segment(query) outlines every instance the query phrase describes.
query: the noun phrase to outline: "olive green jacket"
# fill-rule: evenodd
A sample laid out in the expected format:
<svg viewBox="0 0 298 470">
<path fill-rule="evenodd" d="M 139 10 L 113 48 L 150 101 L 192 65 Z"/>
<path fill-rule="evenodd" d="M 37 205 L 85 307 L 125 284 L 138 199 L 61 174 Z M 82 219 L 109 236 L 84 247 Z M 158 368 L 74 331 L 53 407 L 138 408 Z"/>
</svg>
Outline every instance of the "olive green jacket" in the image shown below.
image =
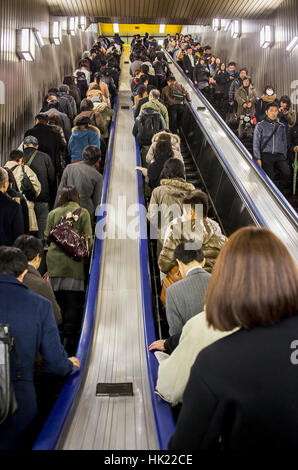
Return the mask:
<svg viewBox="0 0 298 470">
<path fill-rule="evenodd" d="M 161 103 L 158 99 L 152 99 L 147 102 L 143 104 L 140 110 L 140 115 L 145 108 L 151 108 L 155 110 L 157 113 L 161 114 L 165 121 L 167 128 L 169 128 L 169 119 L 168 112 L 166 106 Z"/>
<path fill-rule="evenodd" d="M 85 260 L 79 261 L 75 261 L 66 254 L 63 249 L 58 246 L 53 242 L 51 242 L 49 248 L 47 256 L 47 264 L 48 272 L 50 277 L 59 277 L 70 278 L 80 280 L 85 280 L 85 271 L 84 266 Z M 72 213 L 80 207 L 76 202 L 70 202 L 65 205 L 57 208 L 51 211 L 48 216 L 45 232 L 45 240 L 49 241 L 48 237 L 51 230 L 62 221 L 60 220 L 67 215 L 67 213 L 72 212 Z M 78 220 L 73 222 L 73 226 L 81 233 L 88 237 L 89 245 L 89 253 L 92 243 L 92 230 L 89 212 L 83 208 L 79 216 Z"/>
</svg>

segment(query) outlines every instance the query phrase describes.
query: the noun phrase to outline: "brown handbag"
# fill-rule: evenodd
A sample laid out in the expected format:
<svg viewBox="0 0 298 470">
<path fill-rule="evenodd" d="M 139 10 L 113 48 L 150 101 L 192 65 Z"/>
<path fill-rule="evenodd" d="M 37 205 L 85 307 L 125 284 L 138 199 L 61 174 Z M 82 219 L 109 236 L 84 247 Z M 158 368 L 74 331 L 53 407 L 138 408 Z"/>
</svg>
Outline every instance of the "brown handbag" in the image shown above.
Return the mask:
<svg viewBox="0 0 298 470">
<path fill-rule="evenodd" d="M 182 279 L 182 277 L 180 271 L 178 271 L 178 266 L 174 266 L 169 272 L 166 277 L 163 281 L 160 299 L 164 306 L 165 308 L 166 306 L 166 292 L 167 288 L 176 282 Z"/>
<path fill-rule="evenodd" d="M 49 239 L 54 242 L 58 246 L 63 249 L 66 254 L 70 257 L 76 261 L 81 261 L 88 256 L 88 246 L 86 237 L 75 229 L 73 225 L 73 220 L 77 220 L 83 208 L 79 208 L 74 212 L 69 214 L 65 217 L 63 217 L 60 223 L 54 228 L 50 231 L 49 235 Z"/>
</svg>

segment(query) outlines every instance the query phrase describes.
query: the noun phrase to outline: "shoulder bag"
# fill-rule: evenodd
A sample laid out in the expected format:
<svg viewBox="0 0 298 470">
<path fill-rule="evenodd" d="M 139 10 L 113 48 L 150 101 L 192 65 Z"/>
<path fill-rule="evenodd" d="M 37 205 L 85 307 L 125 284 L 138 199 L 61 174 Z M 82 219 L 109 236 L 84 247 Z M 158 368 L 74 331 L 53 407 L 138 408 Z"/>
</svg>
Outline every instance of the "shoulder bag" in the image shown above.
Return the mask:
<svg viewBox="0 0 298 470">
<path fill-rule="evenodd" d="M 75 212 L 67 214 L 56 227 L 51 230 L 49 234 L 49 239 L 62 249 L 67 255 L 76 261 L 81 261 L 88 256 L 88 250 L 87 237 L 79 232 L 74 228 L 73 223 L 74 220 L 78 220 L 82 208 L 78 208 Z"/>
</svg>

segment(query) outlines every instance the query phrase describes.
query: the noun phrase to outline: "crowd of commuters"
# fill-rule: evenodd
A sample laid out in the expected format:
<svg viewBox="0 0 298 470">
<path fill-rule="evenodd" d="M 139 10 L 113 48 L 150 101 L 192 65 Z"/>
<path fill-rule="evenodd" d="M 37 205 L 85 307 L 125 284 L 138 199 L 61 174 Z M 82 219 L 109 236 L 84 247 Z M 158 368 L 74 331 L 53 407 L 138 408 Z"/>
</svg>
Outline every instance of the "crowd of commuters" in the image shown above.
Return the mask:
<svg viewBox="0 0 298 470">
<path fill-rule="evenodd" d="M 157 340 L 148 347 L 151 352 L 155 351 L 159 364 L 156 393 L 172 405 L 177 421 L 176 430 L 169 443 L 170 450 L 242 450 L 296 447 L 295 433 L 298 429 L 298 399 L 296 393 L 298 383 L 295 364 L 290 361 L 289 347 L 294 338 L 292 332 L 297 326 L 298 277 L 295 263 L 281 241 L 266 229 L 254 227 L 240 229 L 227 239 L 216 221 L 208 217 L 208 197 L 204 192 L 187 182 L 180 144 L 179 128 L 189 96 L 186 90 L 171 76 L 163 50 L 154 39 L 137 35 L 134 39 L 130 57 L 131 89 L 135 115 L 133 133 L 140 147 L 142 166 L 135 169 L 144 175 L 146 197 L 149 202 L 147 215 L 150 225 L 150 236 L 157 239 L 157 256 L 162 284 L 161 298 L 164 304 L 169 337 Z M 258 99 L 247 69 L 242 67 L 237 75 L 235 63 L 224 64 L 218 57 L 212 56 L 211 47 L 193 43 L 190 35 L 185 37 L 177 34 L 175 38 L 168 35 L 164 42 L 164 46 L 213 105 L 225 113 L 236 113 L 239 134 L 246 133 L 252 137 L 255 115 L 258 123 L 254 135 L 254 147 L 262 145 L 271 131 L 266 128 L 277 127 L 279 132 L 272 143 L 266 141 L 260 154 L 255 150 L 255 158 L 272 178 L 271 168 L 277 167 L 286 175 L 286 169 L 279 162 L 286 162 L 289 135 L 295 136 L 295 115 L 287 96 L 278 101 L 271 86 L 266 86 L 265 95 Z M 244 116 L 251 117 L 249 125 Z"/>
<path fill-rule="evenodd" d="M 63 84 L 50 88 L 44 98 L 40 112 L 35 116 L 35 126 L 25 131 L 21 148 L 12 150 L 0 170 L 0 323 L 9 325 L 16 347 L 16 355 L 11 354 L 11 378 L 18 408 L 0 426 L 0 449 L 27 449 L 32 446 L 42 423 L 41 416 L 45 417 L 44 412 L 50 410 L 46 403 L 48 396 L 40 396 L 45 392 L 46 384 L 55 391 L 54 375 L 65 377 L 75 367 L 80 368 L 79 360 L 74 356 L 80 335 L 83 316 L 87 278 L 95 224 L 95 211 L 101 199 L 104 162 L 114 101 L 117 92 L 122 44 L 120 38 L 116 36 L 113 41 L 100 37 L 91 50 L 85 52 L 73 74 L 64 77 Z M 72 229 L 66 233 L 76 231 L 85 251 L 80 258 L 69 252 L 54 235 L 61 226 L 65 230 L 66 225 Z"/>
<path fill-rule="evenodd" d="M 217 222 L 208 216 L 209 204 L 207 193 L 187 182 L 179 133 L 189 95 L 170 73 L 165 54 L 154 38 L 136 36 L 131 47 L 131 88 L 135 117 L 133 132 L 141 148 L 142 166 L 135 169 L 144 175 L 146 198 L 149 202 L 147 214 L 151 237 L 157 240 L 156 247 L 168 333 L 167 339 L 159 339 L 148 347 L 160 360 L 156 393 L 175 407 L 178 417 L 176 429 L 169 443 L 169 449 L 239 450 L 283 448 L 296 448 L 296 434 L 298 430 L 298 410 L 296 361 L 290 361 L 290 348 L 298 326 L 298 274 L 294 261 L 281 241 L 266 229 L 254 227 L 240 229 L 227 239 Z M 18 407 L 0 426 L 0 449 L 29 449 L 38 431 L 40 397 L 35 386 L 43 373 L 64 377 L 81 364 L 74 356 L 81 329 L 90 251 L 92 246 L 95 221 L 94 215 L 101 198 L 102 172 L 114 100 L 118 89 L 122 40 L 116 35 L 112 43 L 103 37 L 83 56 L 73 74 L 65 77 L 63 85 L 49 90 L 35 119 L 35 126 L 26 131 L 21 149 L 12 150 L 4 167 L 0 167 L 0 323 L 9 324 L 18 354 L 11 354 L 11 376 Z M 227 97 L 229 106 L 238 104 L 239 128 L 243 129 L 242 114 L 246 108 L 262 115 L 266 103 L 265 115 L 256 128 L 254 135 L 268 135 L 262 127 L 277 122 L 280 135 L 275 135 L 276 145 L 287 145 L 281 134 L 286 129 L 297 139 L 292 110 L 289 118 L 286 111 L 276 122 L 277 113 L 286 107 L 276 108 L 274 93 L 265 94 L 258 103 L 246 69 L 235 75 L 235 65 L 229 64 L 226 71 L 219 58 L 212 58 L 211 48 L 192 43 L 191 37 L 165 39 L 165 46 L 209 99 L 223 108 Z M 81 257 L 72 255 L 58 243 L 58 231 L 69 224 L 79 235 L 86 250 Z M 255 158 L 268 168 L 272 163 L 267 156 L 275 153 L 265 147 Z M 224 76 L 230 86 L 228 92 Z"/>
<path fill-rule="evenodd" d="M 294 152 L 298 152 L 298 142 L 297 138 L 298 122 L 296 113 L 292 105 L 290 97 L 286 95 L 278 97 L 278 92 L 272 84 L 265 85 L 261 96 L 257 97 L 252 78 L 247 67 L 243 66 L 237 70 L 237 65 L 234 61 L 226 62 L 214 54 L 210 45 L 202 46 L 199 42 L 192 39 L 192 35 L 181 35 L 177 34 L 174 36 L 168 35 L 164 42 L 164 46 L 181 67 L 194 84 L 203 94 L 226 121 L 237 133 L 239 138 L 253 151 L 253 157 L 273 181 L 281 181 L 280 189 L 286 188 L 293 177 L 292 166 L 294 159 Z"/>
</svg>

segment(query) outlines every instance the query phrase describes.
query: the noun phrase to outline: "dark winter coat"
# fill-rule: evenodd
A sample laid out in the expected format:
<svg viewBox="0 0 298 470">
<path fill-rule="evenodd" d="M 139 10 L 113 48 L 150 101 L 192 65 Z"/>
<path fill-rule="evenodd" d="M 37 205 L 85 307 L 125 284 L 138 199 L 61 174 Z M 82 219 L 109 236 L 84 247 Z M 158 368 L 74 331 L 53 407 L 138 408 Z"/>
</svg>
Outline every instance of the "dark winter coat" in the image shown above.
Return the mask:
<svg viewBox="0 0 298 470">
<path fill-rule="evenodd" d="M 206 66 L 201 64 L 197 64 L 194 69 L 193 72 L 193 81 L 196 82 L 198 87 L 203 84 L 206 84 L 206 86 L 209 86 L 209 82 L 210 74 L 209 68 Z"/>
<path fill-rule="evenodd" d="M 160 113 L 156 112 L 153 108 L 149 107 L 150 108 L 145 108 L 142 112 L 140 116 L 138 116 L 135 122 L 133 129 L 133 134 L 136 138 L 140 146 L 150 146 L 153 135 L 162 130 L 166 128 L 166 125 L 164 120 Z M 149 133 L 145 132 L 144 128 L 144 124 L 146 116 L 153 116 L 154 114 L 154 118 L 156 125 L 156 130 Z"/>
<path fill-rule="evenodd" d="M 230 80 L 227 72 L 219 70 L 220 71 L 217 71 L 214 78 L 216 82 L 216 92 L 218 92 L 224 95 L 225 99 L 228 96 Z"/>
<path fill-rule="evenodd" d="M 60 153 L 64 148 L 64 145 L 60 135 L 48 125 L 41 123 L 37 123 L 33 128 L 26 130 L 24 137 L 29 136 L 33 136 L 37 138 L 39 146 L 38 150 L 45 153 L 49 155 L 51 159 L 56 173 L 61 172 Z"/>
<path fill-rule="evenodd" d="M 12 246 L 14 242 L 18 236 L 24 233 L 24 225 L 23 214 L 21 206 L 17 202 L 13 200 L 4 193 L 0 192 L 0 245 Z"/>
<path fill-rule="evenodd" d="M 30 167 L 37 177 L 41 185 L 41 191 L 36 201 L 37 202 L 46 202 L 52 204 L 55 196 L 56 190 L 56 181 L 55 170 L 52 163 L 51 158 L 46 154 L 37 150 L 37 153 L 34 158 L 34 159 L 30 165 Z M 32 147 L 28 147 L 24 149 L 24 161 L 26 165 L 36 149 Z"/>
<path fill-rule="evenodd" d="M 28 428 L 37 414 L 37 407 L 36 394 L 33 380 L 34 362 L 39 351 L 42 355 L 46 372 L 63 376 L 69 373 L 73 367 L 61 343 L 57 326 L 50 301 L 32 292 L 22 283 L 12 276 L 0 274 L 0 322 L 10 324 L 11 334 L 14 338 L 20 364 L 16 363 L 15 355 L 11 353 L 11 376 L 18 405 L 17 411 L 0 426 L 0 449 L 21 449 L 25 447 L 25 442 L 28 437 Z"/>
</svg>

